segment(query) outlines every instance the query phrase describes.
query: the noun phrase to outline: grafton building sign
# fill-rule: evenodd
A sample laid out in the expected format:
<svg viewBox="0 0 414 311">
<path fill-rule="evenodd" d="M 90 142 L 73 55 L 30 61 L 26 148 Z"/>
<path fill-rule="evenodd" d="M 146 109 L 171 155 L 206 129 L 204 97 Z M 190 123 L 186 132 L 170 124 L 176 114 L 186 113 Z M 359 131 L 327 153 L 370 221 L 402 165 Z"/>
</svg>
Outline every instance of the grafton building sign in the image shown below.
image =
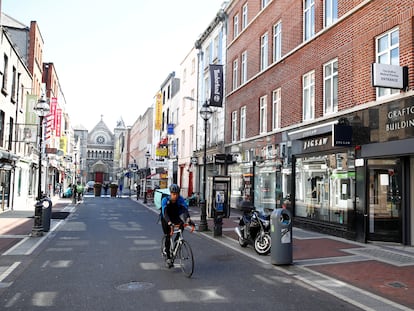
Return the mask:
<svg viewBox="0 0 414 311">
<path fill-rule="evenodd" d="M 385 129 L 387 132 L 399 130 L 403 129 L 412 128 L 414 127 L 414 105 L 411 106 L 399 109 L 392 110 L 388 112 L 387 117 L 387 121 L 388 121 L 385 125 Z"/>
</svg>

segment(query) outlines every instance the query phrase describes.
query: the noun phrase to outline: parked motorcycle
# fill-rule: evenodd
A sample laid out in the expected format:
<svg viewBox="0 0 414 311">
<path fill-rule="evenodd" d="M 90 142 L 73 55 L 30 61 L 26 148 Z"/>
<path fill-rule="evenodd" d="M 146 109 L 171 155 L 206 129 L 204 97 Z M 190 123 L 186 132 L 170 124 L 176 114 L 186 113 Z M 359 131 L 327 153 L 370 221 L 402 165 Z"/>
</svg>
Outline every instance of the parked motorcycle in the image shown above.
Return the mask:
<svg viewBox="0 0 414 311">
<path fill-rule="evenodd" d="M 238 227 L 235 228 L 235 232 L 236 232 L 238 236 L 238 240 L 241 247 L 245 247 L 249 244 L 253 246 L 256 252 L 260 255 L 266 255 L 270 252 L 271 246 L 270 223 L 270 215 L 267 215 L 257 210 L 252 206 L 247 203 L 245 204 L 241 203 L 240 209 L 243 211 L 243 215 L 240 219 Z"/>
</svg>

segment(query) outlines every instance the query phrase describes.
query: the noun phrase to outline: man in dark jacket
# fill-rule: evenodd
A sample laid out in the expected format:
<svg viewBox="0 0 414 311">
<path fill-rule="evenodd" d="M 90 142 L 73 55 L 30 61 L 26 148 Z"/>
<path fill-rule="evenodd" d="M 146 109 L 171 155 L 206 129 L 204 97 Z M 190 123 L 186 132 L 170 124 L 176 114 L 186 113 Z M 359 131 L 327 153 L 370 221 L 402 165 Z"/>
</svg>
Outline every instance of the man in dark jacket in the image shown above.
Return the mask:
<svg viewBox="0 0 414 311">
<path fill-rule="evenodd" d="M 170 242 L 171 226 L 174 225 L 182 225 L 186 222 L 193 225 L 193 223 L 190 218 L 187 204 L 185 200 L 180 194 L 180 189 L 178 185 L 172 184 L 169 189 L 170 189 L 170 195 L 163 198 L 161 204 L 161 223 L 162 227 L 165 237 L 165 250 L 167 255 L 167 259 L 166 264 L 168 268 L 171 268 L 173 264 L 170 255 L 171 240 Z"/>
</svg>

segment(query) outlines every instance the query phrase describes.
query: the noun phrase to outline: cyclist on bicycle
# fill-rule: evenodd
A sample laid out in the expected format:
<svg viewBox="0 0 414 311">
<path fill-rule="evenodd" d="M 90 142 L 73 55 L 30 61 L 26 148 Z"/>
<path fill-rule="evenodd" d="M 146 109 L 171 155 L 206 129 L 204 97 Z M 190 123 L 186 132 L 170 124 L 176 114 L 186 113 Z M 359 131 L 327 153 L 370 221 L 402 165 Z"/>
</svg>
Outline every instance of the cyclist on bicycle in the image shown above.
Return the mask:
<svg viewBox="0 0 414 311">
<path fill-rule="evenodd" d="M 179 225 L 183 226 L 186 221 L 191 225 L 194 225 L 190 217 L 187 204 L 184 198 L 180 194 L 180 187 L 176 184 L 172 184 L 169 188 L 170 192 L 169 196 L 163 198 L 161 204 L 161 223 L 162 227 L 165 237 L 165 250 L 167 258 L 166 264 L 169 269 L 174 265 L 171 259 L 170 249 L 171 245 L 170 237 L 171 233 L 171 226 L 175 225 Z"/>
</svg>

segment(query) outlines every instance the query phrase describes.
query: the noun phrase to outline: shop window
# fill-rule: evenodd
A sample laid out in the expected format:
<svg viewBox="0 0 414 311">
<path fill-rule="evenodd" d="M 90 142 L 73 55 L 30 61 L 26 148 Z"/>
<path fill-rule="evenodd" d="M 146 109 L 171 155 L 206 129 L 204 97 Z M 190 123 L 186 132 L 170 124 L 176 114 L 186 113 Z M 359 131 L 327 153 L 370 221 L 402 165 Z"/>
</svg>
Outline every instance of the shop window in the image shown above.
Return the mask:
<svg viewBox="0 0 414 311">
<path fill-rule="evenodd" d="M 352 152 L 344 153 L 330 154 L 311 157 L 297 158 L 295 163 L 296 167 L 295 184 L 296 184 L 295 203 L 295 212 L 297 217 L 302 217 L 311 218 L 318 221 L 323 221 L 341 224 L 347 224 L 348 220 L 348 213 L 353 210 L 353 203 L 355 179 L 354 160 L 354 155 Z"/>
</svg>

